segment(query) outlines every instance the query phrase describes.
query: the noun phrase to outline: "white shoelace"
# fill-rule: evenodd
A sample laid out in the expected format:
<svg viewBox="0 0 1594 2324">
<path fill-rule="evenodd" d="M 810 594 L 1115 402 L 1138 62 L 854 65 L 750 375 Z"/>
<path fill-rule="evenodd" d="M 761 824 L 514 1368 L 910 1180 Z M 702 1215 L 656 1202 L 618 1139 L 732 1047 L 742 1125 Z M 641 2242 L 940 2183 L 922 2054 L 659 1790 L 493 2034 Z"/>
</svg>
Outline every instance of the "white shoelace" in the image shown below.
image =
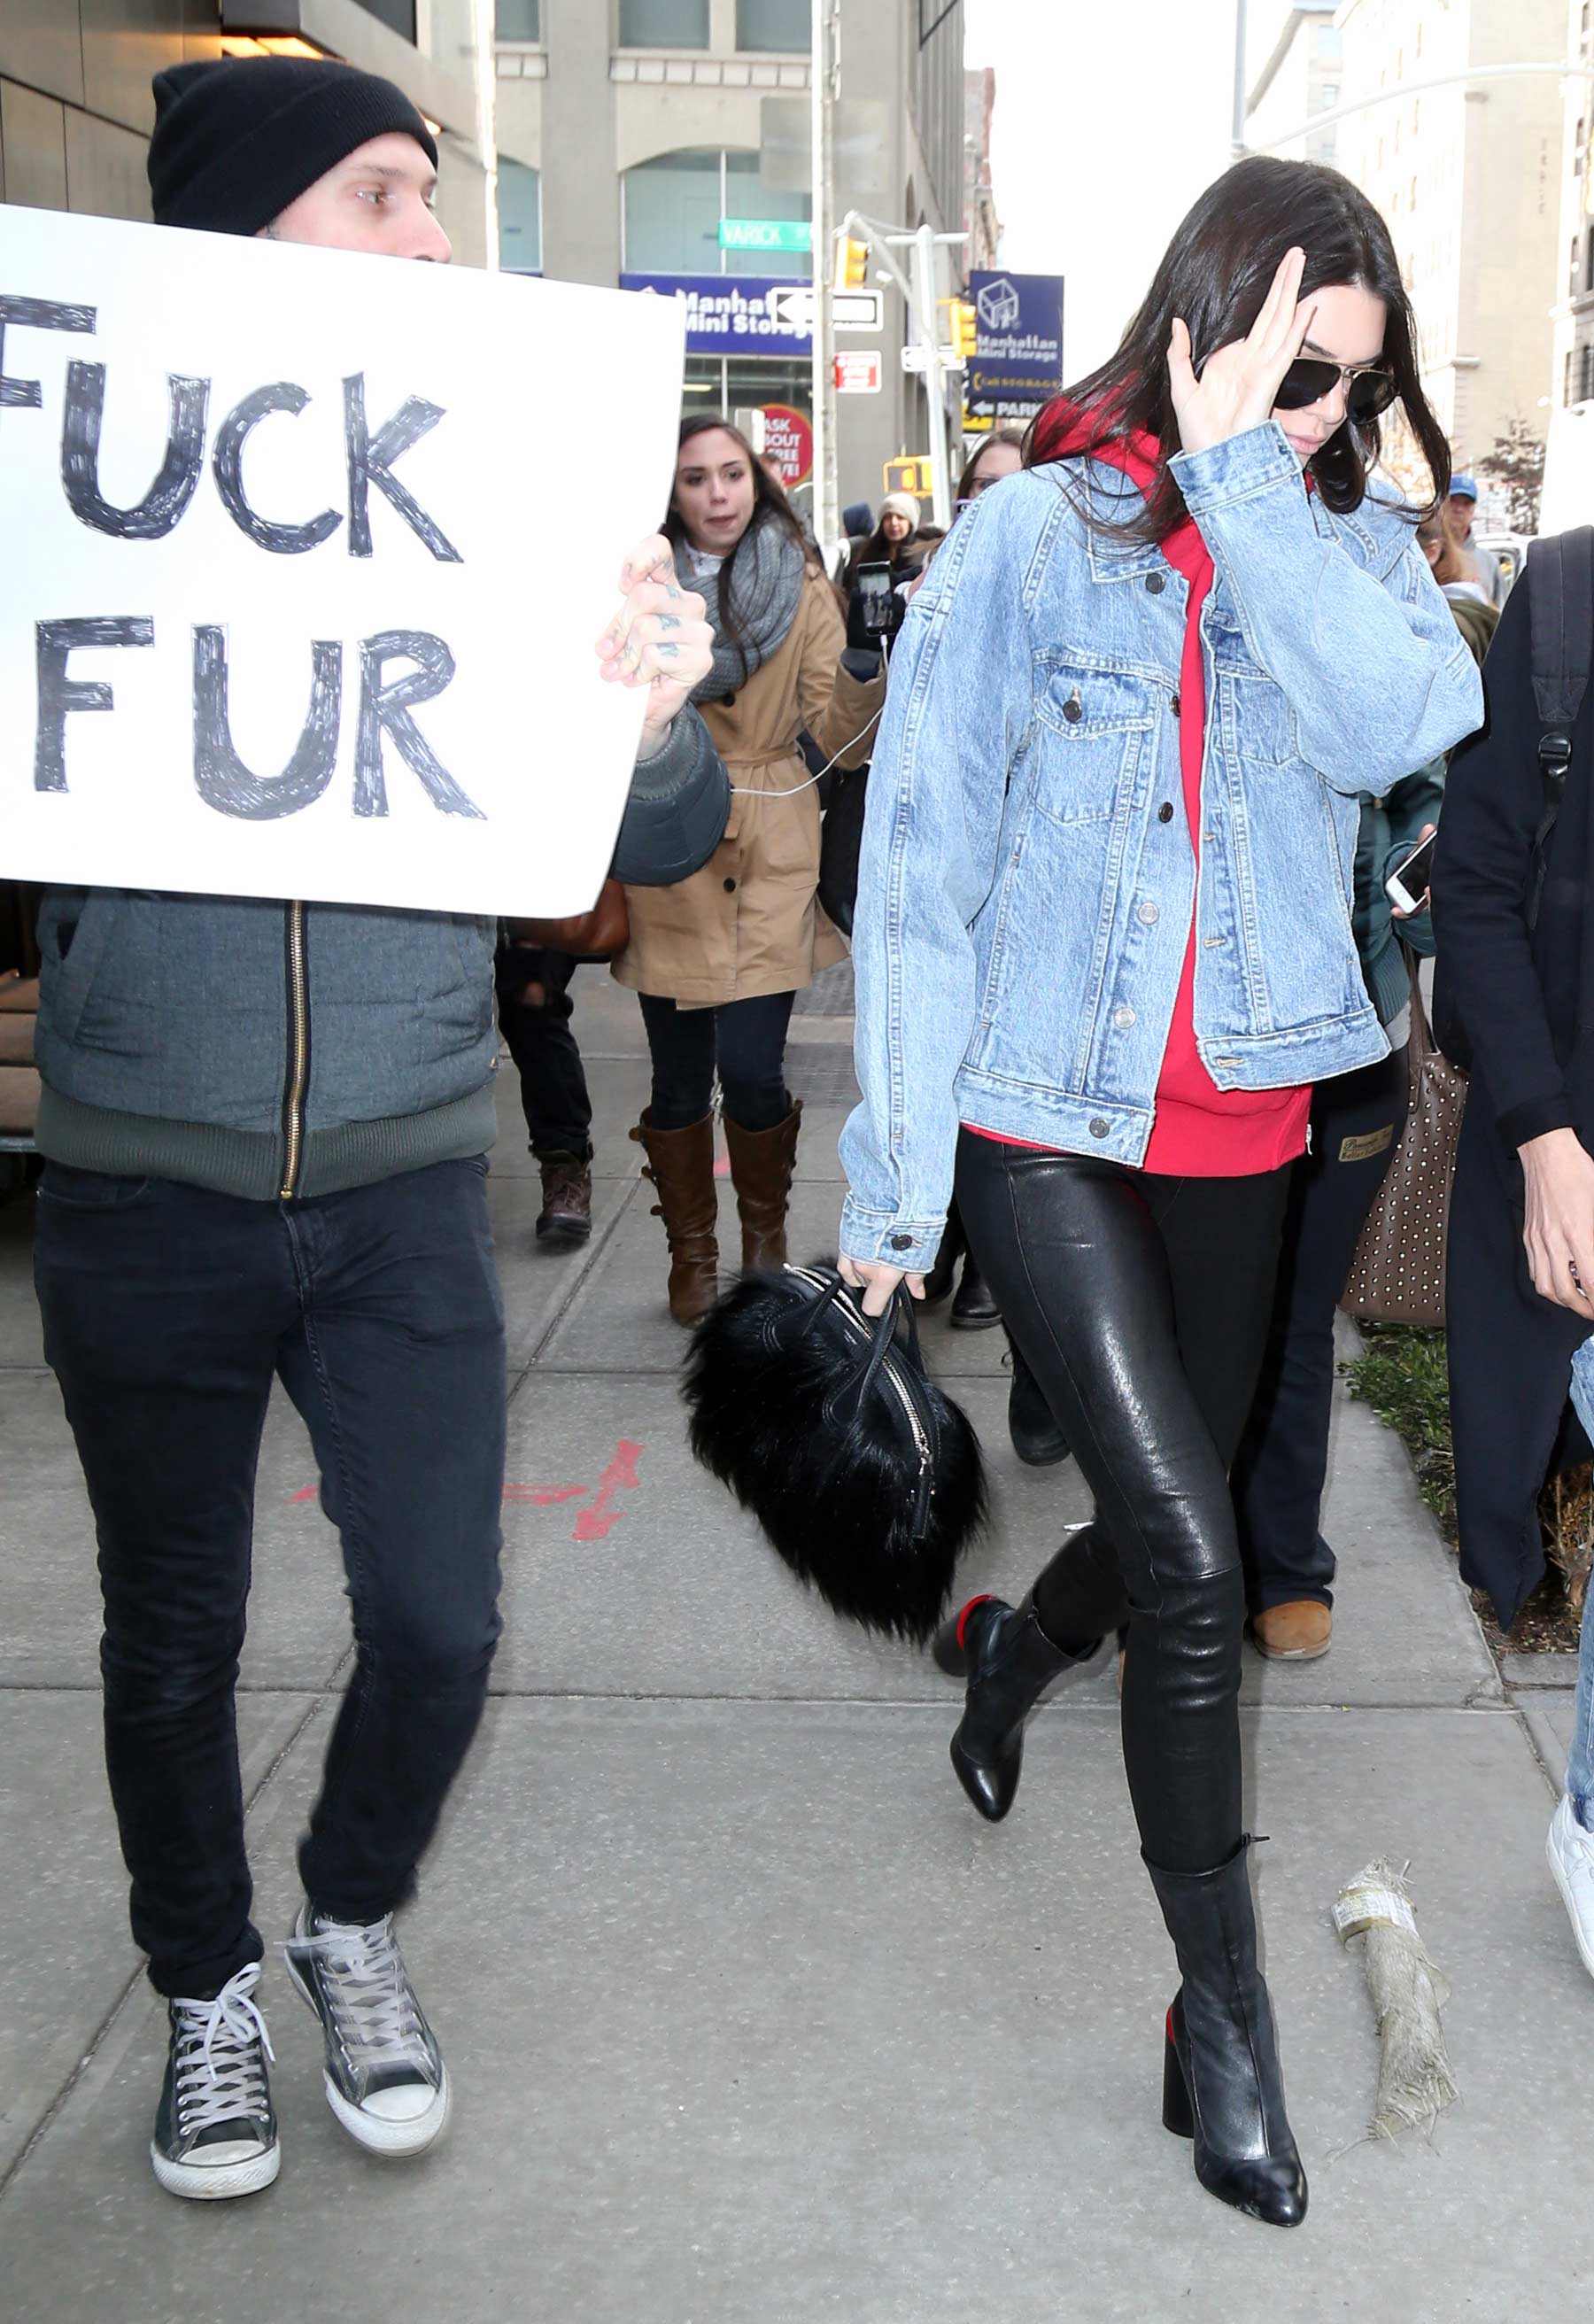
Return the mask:
<svg viewBox="0 0 1594 2324">
<path fill-rule="evenodd" d="M 244 1966 L 211 2001 L 175 1998 L 171 2005 L 176 2019 L 174 2093 L 179 2126 L 183 2135 L 266 2112 L 268 2088 L 261 2054 L 274 2060 L 265 2021 L 253 1997 L 261 1974 L 259 1963 Z"/>
<path fill-rule="evenodd" d="M 293 1954 L 314 1954 L 319 1959 L 339 2041 L 353 2070 L 359 2071 L 410 2062 L 424 2080 L 432 2080 L 434 2069 L 424 2039 L 419 2011 L 393 1933 L 391 1915 L 371 1925 L 333 1924 L 289 1941 L 283 1950 Z"/>
</svg>

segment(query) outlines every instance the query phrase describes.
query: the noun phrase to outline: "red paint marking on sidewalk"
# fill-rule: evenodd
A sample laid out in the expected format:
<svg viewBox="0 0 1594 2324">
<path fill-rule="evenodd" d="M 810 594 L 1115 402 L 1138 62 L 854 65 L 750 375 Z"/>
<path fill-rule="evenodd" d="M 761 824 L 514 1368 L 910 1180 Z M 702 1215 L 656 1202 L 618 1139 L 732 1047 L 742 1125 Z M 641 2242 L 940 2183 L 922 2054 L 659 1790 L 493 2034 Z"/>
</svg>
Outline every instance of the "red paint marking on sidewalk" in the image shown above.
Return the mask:
<svg viewBox="0 0 1594 2324">
<path fill-rule="evenodd" d="M 572 1538 L 580 1544 L 604 1539 L 622 1513 L 611 1506 L 616 1490 L 638 1488 L 637 1464 L 643 1448 L 639 1444 L 622 1439 L 603 1475 L 591 1506 L 578 1515 Z"/>
<path fill-rule="evenodd" d="M 593 1496 L 589 1506 L 578 1514 L 571 1539 L 583 1544 L 604 1539 L 623 1513 L 613 1506 L 617 1491 L 639 1488 L 637 1465 L 644 1447 L 628 1440 L 622 1440 L 594 1489 L 585 1484 L 568 1484 L 557 1487 L 505 1482 L 502 1496 L 504 1502 L 548 1508 Z M 319 1486 L 312 1483 L 289 1496 L 290 1503 L 310 1502 L 319 1499 Z"/>
</svg>

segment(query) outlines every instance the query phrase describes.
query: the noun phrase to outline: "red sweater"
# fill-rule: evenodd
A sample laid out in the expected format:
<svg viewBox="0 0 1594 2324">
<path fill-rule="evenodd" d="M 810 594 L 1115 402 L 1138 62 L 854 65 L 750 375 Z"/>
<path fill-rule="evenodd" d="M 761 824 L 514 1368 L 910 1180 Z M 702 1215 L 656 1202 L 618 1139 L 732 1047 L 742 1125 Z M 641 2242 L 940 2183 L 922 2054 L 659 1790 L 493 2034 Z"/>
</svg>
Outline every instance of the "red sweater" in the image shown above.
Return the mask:
<svg viewBox="0 0 1594 2324">
<path fill-rule="evenodd" d="M 1196 928 L 1194 909 L 1156 1093 L 1154 1123 L 1144 1164 L 1146 1171 L 1167 1176 L 1239 1176 L 1270 1171 L 1299 1157 L 1305 1145 L 1312 1095 L 1310 1085 L 1276 1091 L 1219 1091 L 1199 1058 L 1193 1023 Z M 1206 704 L 1200 615 L 1215 575 L 1212 559 L 1194 520 L 1188 519 L 1160 545 L 1166 559 L 1189 584 L 1179 690 L 1180 760 L 1187 825 L 1199 874 Z M 1143 492 L 1150 488 L 1160 456 L 1155 438 L 1138 433 L 1098 447 L 1092 456 L 1121 468 Z M 1089 439 L 1082 424 L 1047 448 L 1054 458 Z M 969 1122 L 977 1135 L 999 1136 Z"/>
</svg>

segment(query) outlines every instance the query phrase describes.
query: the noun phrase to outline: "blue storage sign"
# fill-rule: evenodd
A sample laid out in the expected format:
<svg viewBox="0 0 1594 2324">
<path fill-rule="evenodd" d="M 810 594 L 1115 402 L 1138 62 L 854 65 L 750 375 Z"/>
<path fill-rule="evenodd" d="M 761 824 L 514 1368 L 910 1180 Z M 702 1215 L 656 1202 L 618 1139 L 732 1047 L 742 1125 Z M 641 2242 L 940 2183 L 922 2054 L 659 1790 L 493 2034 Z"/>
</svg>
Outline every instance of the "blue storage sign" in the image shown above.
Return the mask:
<svg viewBox="0 0 1594 2324">
<path fill-rule="evenodd" d="M 800 280 L 739 275 L 678 275 L 647 272 L 623 272 L 619 279 L 622 289 L 684 300 L 687 311 L 687 353 L 714 355 L 806 355 L 812 353 L 808 310 L 812 285 Z"/>
<path fill-rule="evenodd" d="M 1064 277 L 978 270 L 970 273 L 969 285 L 976 318 L 976 346 L 965 373 L 965 408 L 971 419 L 987 423 L 1028 419 L 1064 385 L 1063 357 Z"/>
</svg>

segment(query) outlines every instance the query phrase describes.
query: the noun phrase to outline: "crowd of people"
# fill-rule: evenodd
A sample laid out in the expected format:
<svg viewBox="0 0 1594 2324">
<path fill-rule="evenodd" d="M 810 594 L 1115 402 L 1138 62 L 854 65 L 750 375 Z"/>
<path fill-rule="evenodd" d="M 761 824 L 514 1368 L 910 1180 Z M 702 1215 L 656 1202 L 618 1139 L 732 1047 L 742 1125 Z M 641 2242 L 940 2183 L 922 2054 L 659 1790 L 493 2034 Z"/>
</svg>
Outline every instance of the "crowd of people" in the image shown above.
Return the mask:
<svg viewBox="0 0 1594 2324">
<path fill-rule="evenodd" d="M 1594 1331 L 1594 1165 L 1582 937 L 1594 702 L 1568 716 L 1551 800 L 1533 570 L 1507 594 L 1422 387 L 1410 303 L 1384 220 L 1336 171 L 1255 157 L 1210 188 L 1180 228 L 1112 360 L 968 461 L 944 537 L 900 493 L 862 512 L 834 574 L 743 434 L 712 413 L 684 421 L 663 530 L 628 558 L 594 667 L 647 696 L 641 744 L 613 865 L 625 908 L 609 973 L 640 998 L 652 1087 L 635 1129 L 666 1229 L 669 1314 L 690 1328 L 719 1295 L 716 1102 L 748 1271 L 780 1266 L 802 1116 L 785 1074 L 794 997 L 847 947 L 820 899 L 823 781 L 871 766 L 852 929 L 861 1102 L 843 1132 L 839 1264 L 865 1311 L 950 1294 L 953 1324 L 1008 1333 L 1014 1449 L 1037 1466 L 1074 1459 L 1095 1503 L 1017 1604 L 976 1597 L 935 1642 L 966 1688 L 951 1759 L 973 1808 L 998 1821 L 1017 1797 L 1026 1718 L 1050 1683 L 1111 1641 L 1119 1654 L 1124 1760 L 1146 1868 L 1179 1964 L 1164 2038 L 1164 2123 L 1190 2138 L 1201 2184 L 1249 2216 L 1294 2226 L 1308 2204 L 1257 1942 L 1237 1717 L 1243 1638 L 1294 1660 L 1330 1650 L 1336 1559 L 1322 1535 L 1335 1312 L 1360 1230 L 1402 1139 L 1415 957 L 1438 951 L 1472 1069 L 1454 1204 L 1466 1257 L 1451 1273 L 1463 1567 L 1510 1620 L 1543 1567 L 1532 1498 L 1551 1462 L 1588 1448 L 1566 1406 L 1571 1357 Z M 574 956 L 536 936 L 436 914 L 94 890 L 51 894 L 41 918 L 39 1303 L 99 1537 L 106 1755 L 138 1941 L 171 2023 L 151 2157 L 170 2192 L 214 2200 L 268 2186 L 280 2164 L 234 1719 L 261 1427 L 279 1377 L 307 1424 L 348 1572 L 356 1658 L 299 1859 L 305 1898 L 284 1950 L 325 2034 L 327 2098 L 344 2130 L 374 2155 L 424 2152 L 449 2117 L 449 2078 L 393 1929 L 480 1716 L 496 1639 L 505 1389 L 502 1311 L 484 1201 L 497 1025 L 518 1068 L 551 1251 L 591 1233 L 592 1109 L 570 1021 Z M 432 132 L 396 88 L 325 60 L 183 64 L 156 77 L 157 221 L 438 261 Z M 1594 1972 L 1594 1647 L 1585 1639 L 1576 1748 L 1549 1850 L 1583 1957 Z M 309 945 L 316 1027 L 308 1081 L 282 1116 L 281 1061 L 296 1003 L 282 964 Z M 1378 473 L 1381 420 L 1398 407 L 1434 483 L 1414 507 Z M 1389 890 L 1438 828 L 1432 888 Z M 81 1025 L 88 982 L 115 962 L 92 1047 Z"/>
</svg>

